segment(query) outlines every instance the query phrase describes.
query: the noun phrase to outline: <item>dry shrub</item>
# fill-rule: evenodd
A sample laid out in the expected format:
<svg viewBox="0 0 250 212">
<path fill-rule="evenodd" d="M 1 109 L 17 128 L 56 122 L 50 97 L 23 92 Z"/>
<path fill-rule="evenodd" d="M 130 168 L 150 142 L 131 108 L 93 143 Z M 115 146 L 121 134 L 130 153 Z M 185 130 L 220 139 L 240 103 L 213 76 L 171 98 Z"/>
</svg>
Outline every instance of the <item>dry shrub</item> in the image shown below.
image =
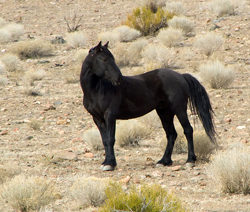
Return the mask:
<svg viewBox="0 0 250 212">
<path fill-rule="evenodd" d="M 157 34 L 157 38 L 160 42 L 168 47 L 172 47 L 176 46 L 181 43 L 184 39 L 183 32 L 181 29 L 176 29 L 172 27 L 170 27 L 166 29 L 161 29 L 158 35 Z"/>
<path fill-rule="evenodd" d="M 49 43 L 45 42 L 41 40 L 34 40 L 30 41 L 23 41 L 19 42 L 12 46 L 11 50 L 13 53 L 18 55 L 20 59 L 24 60 L 30 58 L 38 58 L 47 56 L 51 56 L 53 52 L 53 45 Z"/>
<path fill-rule="evenodd" d="M 20 174 L 21 171 L 20 168 L 14 165 L 9 163 L 5 163 L 4 165 L 0 165 L 0 184 L 1 184 L 8 180 L 9 179 L 13 178 L 16 175 Z"/>
<path fill-rule="evenodd" d="M 158 68 L 165 68 L 170 67 L 170 62 L 174 60 L 175 60 L 175 53 L 168 48 L 162 45 L 157 45 L 149 44 L 149 45 L 145 47 L 141 53 L 142 56 L 144 61 L 144 65 L 146 69 L 146 70 L 150 70 Z"/>
<path fill-rule="evenodd" d="M 171 20 L 168 21 L 168 25 L 171 27 L 178 29 L 181 29 L 184 33 L 186 35 L 194 30 L 194 23 L 187 18 L 183 16 L 179 17 L 178 16 L 174 16 Z"/>
<path fill-rule="evenodd" d="M 209 32 L 204 35 L 198 36 L 195 42 L 194 46 L 199 49 L 203 52 L 204 52 L 206 56 L 210 56 L 216 51 L 221 48 L 221 47 L 223 43 L 223 37 L 221 35 L 217 35 L 217 34 L 213 32 Z"/>
<path fill-rule="evenodd" d="M 122 189 L 122 185 L 116 182 L 110 182 L 110 185 L 106 187 L 106 192 L 107 199 L 104 205 L 98 210 L 101 212 L 119 211 L 148 212 L 171 211 L 180 212 L 184 212 L 185 208 L 183 207 L 182 202 L 174 194 L 170 193 L 164 188 L 163 188 L 158 184 L 144 184 L 136 186 L 137 185 L 133 185 L 125 191 Z"/>
<path fill-rule="evenodd" d="M 92 149 L 96 151 L 103 150 L 104 148 L 102 141 L 102 140 L 99 130 L 96 128 L 92 128 L 90 129 L 86 131 L 85 131 L 83 136 L 85 141 L 90 145 L 91 145 Z"/>
<path fill-rule="evenodd" d="M 211 87 L 212 88 L 216 89 L 223 88 L 227 88 L 233 81 L 235 77 L 235 73 L 232 69 L 224 67 L 223 63 L 218 60 L 214 61 L 210 61 L 206 64 L 200 66 L 199 69 L 202 78 L 204 82 L 208 83 Z"/>
<path fill-rule="evenodd" d="M 139 118 L 138 120 L 143 123 L 149 126 L 150 127 L 156 128 L 154 129 L 161 128 L 162 126 L 161 121 L 155 110 Z"/>
<path fill-rule="evenodd" d="M 0 74 L 0 86 L 4 86 L 7 85 L 8 81 L 8 78 L 4 76 L 1 76 Z"/>
<path fill-rule="evenodd" d="M 183 2 L 176 2 L 172 1 L 174 2 L 166 2 L 166 4 L 164 10 L 169 13 L 171 14 L 180 15 L 185 15 L 186 11 L 183 5 Z"/>
<path fill-rule="evenodd" d="M 239 3 L 239 1 L 233 0 L 214 0 L 210 2 L 209 2 L 208 6 L 210 11 L 214 12 L 217 16 L 233 15 L 235 14 L 235 10 L 237 7 Z"/>
<path fill-rule="evenodd" d="M 143 39 L 138 39 L 140 40 L 137 40 L 131 43 L 129 47 L 128 48 L 127 53 L 129 60 L 129 64 L 132 65 L 139 65 L 139 64 L 141 57 L 141 53 L 142 51 L 148 44 L 147 40 Z"/>
<path fill-rule="evenodd" d="M 7 73 L 5 69 L 5 66 L 1 60 L 0 61 L 0 75 L 6 74 Z"/>
<path fill-rule="evenodd" d="M 127 44 L 123 43 L 117 43 L 113 50 L 113 53 L 115 57 L 115 61 L 118 66 L 120 67 L 127 66 L 129 63 L 130 62 L 129 57 L 128 51 Z"/>
<path fill-rule="evenodd" d="M 23 77 L 23 82 L 28 84 L 30 85 L 34 85 L 35 80 L 36 81 L 39 81 L 43 79 L 45 75 L 46 74 L 44 70 L 39 70 L 31 69 L 27 71 L 26 71 Z"/>
<path fill-rule="evenodd" d="M 215 181 L 216 185 L 218 185 L 222 192 L 229 193 L 237 193 L 250 194 L 250 153 L 244 150 L 246 147 L 242 147 L 234 147 L 233 149 L 229 149 L 222 152 L 217 152 L 217 154 L 213 156 L 211 163 L 208 165 L 207 170 L 208 172 Z"/>
<path fill-rule="evenodd" d="M 75 57 L 74 57 L 76 61 L 81 63 L 82 64 L 89 52 L 89 50 L 85 49 L 81 49 L 79 50 L 75 53 Z"/>
<path fill-rule="evenodd" d="M 136 39 L 141 36 L 141 33 L 137 30 L 133 28 L 123 25 L 123 26 L 116 27 L 113 31 L 113 32 L 118 34 L 119 36 L 119 41 L 122 42 L 130 42 Z"/>
<path fill-rule="evenodd" d="M 65 75 L 65 79 L 67 83 L 79 83 L 80 79 L 81 65 L 75 64 L 73 65 L 71 65 L 68 69 L 66 74 Z"/>
<path fill-rule="evenodd" d="M 55 191 L 55 189 L 51 181 L 48 180 L 43 177 L 33 176 L 18 175 L 9 181 L 5 182 L 2 187 L 1 192 L 1 197 L 5 200 L 7 204 L 11 205 L 15 210 L 20 210 L 21 212 L 25 212 L 33 210 L 37 210 L 55 200 L 57 195 L 58 195 Z"/>
<path fill-rule="evenodd" d="M 216 148 L 217 146 L 211 142 L 211 141 L 207 135 L 206 135 L 205 131 L 194 131 L 193 135 L 194 145 L 194 149 L 198 160 L 204 161 L 208 162 L 213 152 Z"/>
<path fill-rule="evenodd" d="M 109 48 L 111 48 L 115 47 L 116 43 L 119 42 L 119 34 L 117 33 L 112 32 L 114 31 L 105 31 L 107 32 L 102 32 L 98 34 L 98 40 L 102 41 L 103 43 L 104 44 L 108 42 L 109 42 Z"/>
<path fill-rule="evenodd" d="M 33 130 L 40 130 L 42 124 L 40 120 L 33 119 L 31 120 L 30 121 L 28 124 Z"/>
<path fill-rule="evenodd" d="M 139 141 L 146 138 L 147 137 L 151 134 L 152 130 L 147 126 L 141 123 L 136 120 L 128 120 L 126 121 L 122 121 L 117 125 L 116 142 L 120 147 L 135 146 L 139 145 Z"/>
<path fill-rule="evenodd" d="M 96 207 L 99 206 L 104 203 L 104 202 L 106 198 L 105 191 L 107 185 L 107 181 L 108 180 L 99 178 L 91 177 L 85 178 L 87 177 L 81 176 L 83 177 L 76 177 L 76 178 L 73 185 L 70 189 L 71 196 L 76 200 L 79 206 L 80 207 L 84 207 L 92 206 Z"/>
<path fill-rule="evenodd" d="M 126 25 L 140 31 L 143 36 L 152 35 L 150 34 L 155 34 L 159 29 L 167 26 L 167 21 L 172 18 L 174 14 L 166 12 L 160 7 L 156 8 L 156 10 L 149 6 L 141 6 L 143 7 L 138 7 L 134 9 L 132 14 L 128 14 L 125 24 Z"/>
<path fill-rule="evenodd" d="M 5 66 L 6 70 L 12 72 L 17 70 L 18 68 L 19 61 L 17 56 L 16 56 L 12 54 L 6 53 L 8 54 L 3 55 L 0 59 Z"/>
<path fill-rule="evenodd" d="M 74 31 L 76 32 L 69 33 L 68 32 L 67 37 L 66 39 L 70 46 L 74 48 L 76 48 L 84 46 L 87 44 L 87 39 L 86 35 L 82 32 Z"/>
<path fill-rule="evenodd" d="M 6 43 L 12 41 L 16 41 L 20 39 L 20 36 L 24 34 L 24 29 L 23 25 L 14 23 L 7 23 L 4 19 L 0 18 L 0 43 Z"/>
</svg>

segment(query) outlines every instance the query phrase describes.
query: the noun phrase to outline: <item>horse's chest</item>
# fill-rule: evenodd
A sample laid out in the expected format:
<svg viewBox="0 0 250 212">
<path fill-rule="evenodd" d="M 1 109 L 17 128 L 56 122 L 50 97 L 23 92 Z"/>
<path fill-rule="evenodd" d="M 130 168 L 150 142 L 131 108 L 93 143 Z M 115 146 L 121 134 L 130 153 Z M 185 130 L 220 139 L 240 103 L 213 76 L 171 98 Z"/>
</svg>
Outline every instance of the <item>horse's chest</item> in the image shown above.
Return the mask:
<svg viewBox="0 0 250 212">
<path fill-rule="evenodd" d="M 83 102 L 84 106 L 88 112 L 92 115 L 99 114 L 99 115 L 103 115 L 107 107 L 107 103 L 103 101 L 98 100 L 90 98 L 85 98 L 85 96 Z"/>
</svg>

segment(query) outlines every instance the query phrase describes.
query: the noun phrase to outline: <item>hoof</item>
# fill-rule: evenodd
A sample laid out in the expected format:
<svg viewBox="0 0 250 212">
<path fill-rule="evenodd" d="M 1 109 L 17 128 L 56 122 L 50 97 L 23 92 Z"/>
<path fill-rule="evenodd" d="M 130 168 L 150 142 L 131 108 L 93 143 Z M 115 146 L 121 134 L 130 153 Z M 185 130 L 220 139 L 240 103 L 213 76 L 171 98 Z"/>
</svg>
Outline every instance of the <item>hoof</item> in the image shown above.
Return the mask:
<svg viewBox="0 0 250 212">
<path fill-rule="evenodd" d="M 185 166 L 187 166 L 185 167 L 190 169 L 194 167 L 195 165 L 195 163 L 187 162 Z"/>
<path fill-rule="evenodd" d="M 114 169 L 114 167 L 110 165 L 104 165 L 106 166 L 102 165 L 103 166 L 102 170 L 105 171 L 113 171 Z"/>
<path fill-rule="evenodd" d="M 165 166 L 164 165 L 159 163 L 157 163 L 156 166 L 156 168 L 160 168 Z"/>
</svg>

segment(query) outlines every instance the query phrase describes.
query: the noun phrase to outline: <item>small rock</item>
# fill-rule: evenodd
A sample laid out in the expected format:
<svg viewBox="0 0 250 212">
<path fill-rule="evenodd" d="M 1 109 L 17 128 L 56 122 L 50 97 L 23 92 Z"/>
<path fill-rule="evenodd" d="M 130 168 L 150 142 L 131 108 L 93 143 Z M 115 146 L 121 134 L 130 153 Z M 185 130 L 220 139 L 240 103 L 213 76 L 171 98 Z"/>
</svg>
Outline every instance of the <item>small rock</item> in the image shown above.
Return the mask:
<svg viewBox="0 0 250 212">
<path fill-rule="evenodd" d="M 236 127 L 236 129 L 245 129 L 247 127 L 245 126 L 240 126 Z"/>
<path fill-rule="evenodd" d="M 2 108 L 1 110 L 2 112 L 6 112 L 8 110 L 6 108 Z"/>
<path fill-rule="evenodd" d="M 172 171 L 179 171 L 181 169 L 181 165 L 176 166 L 172 167 Z"/>
<path fill-rule="evenodd" d="M 59 158 L 67 160 L 77 160 L 78 158 L 77 159 L 77 154 L 71 151 L 65 150 L 61 150 L 63 151 L 58 152 L 55 156 L 54 158 L 58 157 Z"/>
<path fill-rule="evenodd" d="M 129 176 L 126 177 L 120 180 L 120 182 L 126 184 L 130 181 L 131 177 Z"/>
<path fill-rule="evenodd" d="M 55 109 L 57 108 L 52 105 L 48 105 L 47 108 L 44 109 L 44 111 L 55 110 L 57 110 Z"/>
<path fill-rule="evenodd" d="M 156 177 L 162 177 L 163 175 L 163 173 L 159 170 L 154 171 L 151 175 L 151 176 Z"/>
<path fill-rule="evenodd" d="M 94 158 L 94 154 L 90 152 L 87 153 L 86 154 L 85 152 L 84 157 L 89 158 Z"/>
<path fill-rule="evenodd" d="M 0 132 L 0 135 L 7 135 L 8 134 L 8 130 L 3 130 L 5 131 Z"/>
</svg>

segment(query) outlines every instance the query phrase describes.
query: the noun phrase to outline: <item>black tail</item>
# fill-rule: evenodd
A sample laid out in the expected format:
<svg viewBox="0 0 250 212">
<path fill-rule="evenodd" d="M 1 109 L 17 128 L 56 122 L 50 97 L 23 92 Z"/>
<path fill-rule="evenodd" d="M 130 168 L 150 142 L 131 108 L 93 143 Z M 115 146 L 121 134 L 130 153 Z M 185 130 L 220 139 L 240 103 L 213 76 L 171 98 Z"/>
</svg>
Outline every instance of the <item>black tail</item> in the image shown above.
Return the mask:
<svg viewBox="0 0 250 212">
<path fill-rule="evenodd" d="M 214 128 L 213 119 L 213 113 L 214 113 L 207 93 L 205 89 L 196 78 L 195 78 L 189 74 L 183 74 L 184 78 L 185 78 L 189 85 L 189 92 L 190 96 L 189 98 L 190 104 L 190 108 L 193 113 L 198 114 L 199 117 L 201 121 L 206 132 L 206 133 L 213 143 L 216 143 L 216 139 L 215 137 L 216 133 Z"/>
</svg>

